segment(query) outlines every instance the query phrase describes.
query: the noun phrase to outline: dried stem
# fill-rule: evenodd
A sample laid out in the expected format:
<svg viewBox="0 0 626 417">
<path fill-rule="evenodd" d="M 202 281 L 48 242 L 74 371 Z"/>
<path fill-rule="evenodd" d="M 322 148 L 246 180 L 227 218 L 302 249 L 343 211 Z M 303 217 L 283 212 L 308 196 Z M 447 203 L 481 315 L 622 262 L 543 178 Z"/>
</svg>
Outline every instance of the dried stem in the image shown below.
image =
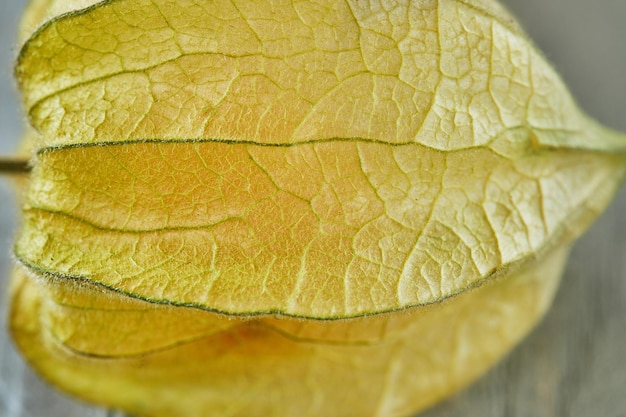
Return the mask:
<svg viewBox="0 0 626 417">
<path fill-rule="evenodd" d="M 13 174 L 17 174 L 30 172 L 31 168 L 28 158 L 10 157 L 6 157 L 0 156 L 0 175 Z"/>
</svg>

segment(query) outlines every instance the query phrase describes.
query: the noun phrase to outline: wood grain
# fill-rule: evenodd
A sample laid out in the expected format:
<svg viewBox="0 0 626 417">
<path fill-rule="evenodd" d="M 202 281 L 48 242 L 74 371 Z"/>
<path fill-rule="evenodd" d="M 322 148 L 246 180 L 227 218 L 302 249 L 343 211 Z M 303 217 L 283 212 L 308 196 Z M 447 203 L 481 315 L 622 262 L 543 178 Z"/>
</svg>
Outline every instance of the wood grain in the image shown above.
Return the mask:
<svg viewBox="0 0 626 417">
<path fill-rule="evenodd" d="M 607 211 L 575 247 L 553 307 L 545 319 L 526 340 L 484 377 L 466 390 L 424 413 L 420 417 L 591 417 L 626 417 L 626 246 L 626 188 Z M 626 131 L 626 50 L 624 46 L 626 39 L 626 2 L 607 0 L 592 2 L 585 0 L 507 0 L 507 5 L 517 13 L 532 36 L 555 64 L 585 109 L 606 124 Z M 0 417 L 123 417 L 117 413 L 86 405 L 64 396 L 44 383 L 27 368 L 15 351 L 6 333 L 6 286 L 10 265 L 10 250 L 16 226 L 16 210 L 9 181 L 0 180 L 0 295 L 1 299 L 0 320 Z M 19 106 L 10 91 L 10 62 L 16 51 L 13 47 L 15 26 L 23 1 L 3 0 L 0 9 L 0 152 L 6 154 L 14 146 L 22 119 L 18 112 Z"/>
</svg>

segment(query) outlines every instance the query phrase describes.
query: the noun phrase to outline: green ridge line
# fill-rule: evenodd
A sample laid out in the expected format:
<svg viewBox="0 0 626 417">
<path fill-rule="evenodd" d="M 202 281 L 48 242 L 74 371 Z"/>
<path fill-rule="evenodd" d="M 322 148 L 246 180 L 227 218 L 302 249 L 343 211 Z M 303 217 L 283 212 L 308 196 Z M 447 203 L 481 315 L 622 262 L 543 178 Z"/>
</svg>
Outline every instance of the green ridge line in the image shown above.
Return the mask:
<svg viewBox="0 0 626 417">
<path fill-rule="evenodd" d="M 149 229 L 126 229 L 118 227 L 108 227 L 97 224 L 85 218 L 79 217 L 63 211 L 32 205 L 28 208 L 23 210 L 25 216 L 30 213 L 37 211 L 47 213 L 56 216 L 60 216 L 85 225 L 94 229 L 105 232 L 135 234 L 148 234 L 166 232 L 205 230 L 209 230 L 214 227 L 232 221 L 239 221 L 246 222 L 245 218 L 241 217 L 233 216 L 227 218 L 213 223 L 193 226 L 174 226 Z"/>
<path fill-rule="evenodd" d="M 419 308 L 440 303 L 476 288 L 480 287 L 485 283 L 500 278 L 505 274 L 515 271 L 520 271 L 523 267 L 533 263 L 538 255 L 534 254 L 517 259 L 493 269 L 479 279 L 475 280 L 459 291 L 453 292 L 445 296 L 434 299 L 427 302 L 411 304 L 395 308 L 390 308 L 373 311 L 349 314 L 342 316 L 329 316 L 323 317 L 300 314 L 290 313 L 278 308 L 253 311 L 230 311 L 212 307 L 196 302 L 185 302 L 146 297 L 146 296 L 117 288 L 112 285 L 91 279 L 85 276 L 66 274 L 47 270 L 29 261 L 20 254 L 15 246 L 13 253 L 16 261 L 24 267 L 48 280 L 68 280 L 80 283 L 85 283 L 108 290 L 121 295 L 140 300 L 153 304 L 187 308 L 193 308 L 232 317 L 284 317 L 305 319 L 323 322 L 330 321 L 357 319 L 371 316 L 404 311 L 415 308 Z"/>
<path fill-rule="evenodd" d="M 241 139 L 209 138 L 170 138 L 166 139 L 152 138 L 145 138 L 125 140 L 74 143 L 45 146 L 36 151 L 38 155 L 61 150 L 79 148 L 124 146 L 138 144 L 204 144 L 209 143 L 233 145 L 285 148 L 310 145 L 334 143 L 341 143 L 376 144 L 395 147 L 410 146 L 415 146 L 446 154 L 477 149 L 488 149 L 492 143 L 506 133 L 525 130 L 529 132 L 535 131 L 548 132 L 577 133 L 575 131 L 564 129 L 557 129 L 537 128 L 525 125 L 519 125 L 504 128 L 484 144 L 456 148 L 451 150 L 441 149 L 418 142 L 412 141 L 390 142 L 385 140 L 360 137 L 345 138 L 341 137 L 333 137 L 305 140 L 294 142 L 279 143 L 273 142 L 259 142 L 251 140 Z M 552 147 L 533 144 L 535 148 L 540 147 L 546 150 L 555 149 Z M 595 152 L 590 149 L 579 149 L 588 152 Z M 579 150 L 574 148 L 568 148 L 572 150 Z"/>
<path fill-rule="evenodd" d="M 146 144 L 161 144 L 165 145 L 186 144 L 219 144 L 283 148 L 294 148 L 300 146 L 335 143 L 374 144 L 395 147 L 414 146 L 441 153 L 449 154 L 481 149 L 490 151 L 502 157 L 496 150 L 492 149 L 491 145 L 505 134 L 525 130 L 529 133 L 528 147 L 537 150 L 548 152 L 554 151 L 565 152 L 581 152 L 599 154 L 613 154 L 626 153 L 626 134 L 614 131 L 610 132 L 616 137 L 621 137 L 625 139 L 624 149 L 599 149 L 576 147 L 556 147 L 551 145 L 534 142 L 530 138 L 532 132 L 557 132 L 573 134 L 578 132 L 573 130 L 553 128 L 540 128 L 524 125 L 506 127 L 496 134 L 488 141 L 480 145 L 474 145 L 447 150 L 413 141 L 391 142 L 379 139 L 356 137 L 348 138 L 334 137 L 318 139 L 313 139 L 287 143 L 277 143 L 273 142 L 267 143 L 250 140 L 211 138 L 172 138 L 166 139 L 148 138 L 114 141 L 106 141 L 83 143 L 73 143 L 45 146 L 37 150 L 37 156 L 58 151 L 70 150 L 75 148 L 112 147 Z"/>
<path fill-rule="evenodd" d="M 49 152 L 75 148 L 106 147 L 122 146 L 138 144 L 204 144 L 208 143 L 234 145 L 284 148 L 290 148 L 300 146 L 333 143 L 369 143 L 390 146 L 415 146 L 422 147 L 436 151 L 446 153 L 453 152 L 430 147 L 421 143 L 413 142 L 389 142 L 378 139 L 372 139 L 356 137 L 350 138 L 331 137 L 333 138 L 314 139 L 288 143 L 266 143 L 249 140 L 210 138 L 183 138 L 161 139 L 150 138 L 121 141 L 108 141 L 84 143 L 74 143 L 68 144 L 47 146 L 38 150 L 36 154 L 43 154 Z M 477 148 L 475 147 L 467 147 L 453 150 L 456 151 L 467 150 Z"/>
<path fill-rule="evenodd" d="M 230 331 L 235 331 L 245 327 L 252 326 L 261 328 L 267 330 L 293 342 L 314 345 L 349 346 L 371 346 L 380 344 L 383 339 L 359 340 L 350 342 L 337 340 L 326 340 L 313 338 L 299 337 L 274 326 L 270 324 L 258 321 L 252 321 L 250 322 L 245 322 L 226 328 L 220 328 L 212 332 L 207 332 L 203 334 L 184 339 L 168 344 L 136 353 L 116 354 L 102 354 L 87 352 L 71 347 L 66 344 L 55 334 L 49 329 L 45 329 L 51 338 L 59 345 L 77 355 L 94 359 L 105 360 L 128 359 L 140 358 L 193 344 L 207 338 L 216 337 Z"/>
</svg>

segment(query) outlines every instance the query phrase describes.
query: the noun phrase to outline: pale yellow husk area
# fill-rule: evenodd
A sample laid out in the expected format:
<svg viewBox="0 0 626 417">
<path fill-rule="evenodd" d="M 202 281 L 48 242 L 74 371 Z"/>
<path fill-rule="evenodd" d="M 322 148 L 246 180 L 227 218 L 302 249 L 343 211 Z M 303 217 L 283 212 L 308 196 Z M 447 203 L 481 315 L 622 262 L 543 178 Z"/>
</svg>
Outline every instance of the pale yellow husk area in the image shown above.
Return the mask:
<svg viewBox="0 0 626 417">
<path fill-rule="evenodd" d="M 11 327 L 20 350 L 47 379 L 84 399 L 147 416 L 404 416 L 423 408 L 474 379 L 525 335 L 546 309 L 555 290 L 568 246 L 607 205 L 625 174 L 626 139 L 584 117 L 557 75 L 498 2 L 488 0 L 352 1 L 38 0 L 30 5 L 22 27 L 23 46 L 15 71 L 34 133 L 34 167 L 25 196 L 23 226 L 14 250 L 20 265 L 15 277 Z"/>
</svg>

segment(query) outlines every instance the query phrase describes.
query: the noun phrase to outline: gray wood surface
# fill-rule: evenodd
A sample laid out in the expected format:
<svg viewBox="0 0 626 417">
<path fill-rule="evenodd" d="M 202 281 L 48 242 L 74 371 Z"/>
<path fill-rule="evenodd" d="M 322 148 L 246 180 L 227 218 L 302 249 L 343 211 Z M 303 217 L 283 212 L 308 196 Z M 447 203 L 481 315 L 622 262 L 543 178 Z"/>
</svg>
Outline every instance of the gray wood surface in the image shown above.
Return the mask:
<svg viewBox="0 0 626 417">
<path fill-rule="evenodd" d="M 545 319 L 526 340 L 485 376 L 466 390 L 424 413 L 424 417 L 502 417 L 626 417 L 626 233 L 626 189 L 623 189 L 612 206 L 575 247 L 553 307 Z M 583 107 L 605 124 L 626 131 L 626 0 L 506 0 L 506 4 L 516 12 L 529 32 L 562 74 Z M 39 380 L 24 364 L 13 348 L 6 333 L 6 283 L 9 270 L 11 241 L 16 228 L 12 191 L 7 181 L 0 180 L 0 392 L 0 417 L 100 417 L 121 415 L 77 402 L 60 394 Z M 23 5 L 23 0 L 0 0 L 0 154 L 8 154 L 14 146 L 22 123 L 10 78 L 16 19 Z"/>
</svg>

